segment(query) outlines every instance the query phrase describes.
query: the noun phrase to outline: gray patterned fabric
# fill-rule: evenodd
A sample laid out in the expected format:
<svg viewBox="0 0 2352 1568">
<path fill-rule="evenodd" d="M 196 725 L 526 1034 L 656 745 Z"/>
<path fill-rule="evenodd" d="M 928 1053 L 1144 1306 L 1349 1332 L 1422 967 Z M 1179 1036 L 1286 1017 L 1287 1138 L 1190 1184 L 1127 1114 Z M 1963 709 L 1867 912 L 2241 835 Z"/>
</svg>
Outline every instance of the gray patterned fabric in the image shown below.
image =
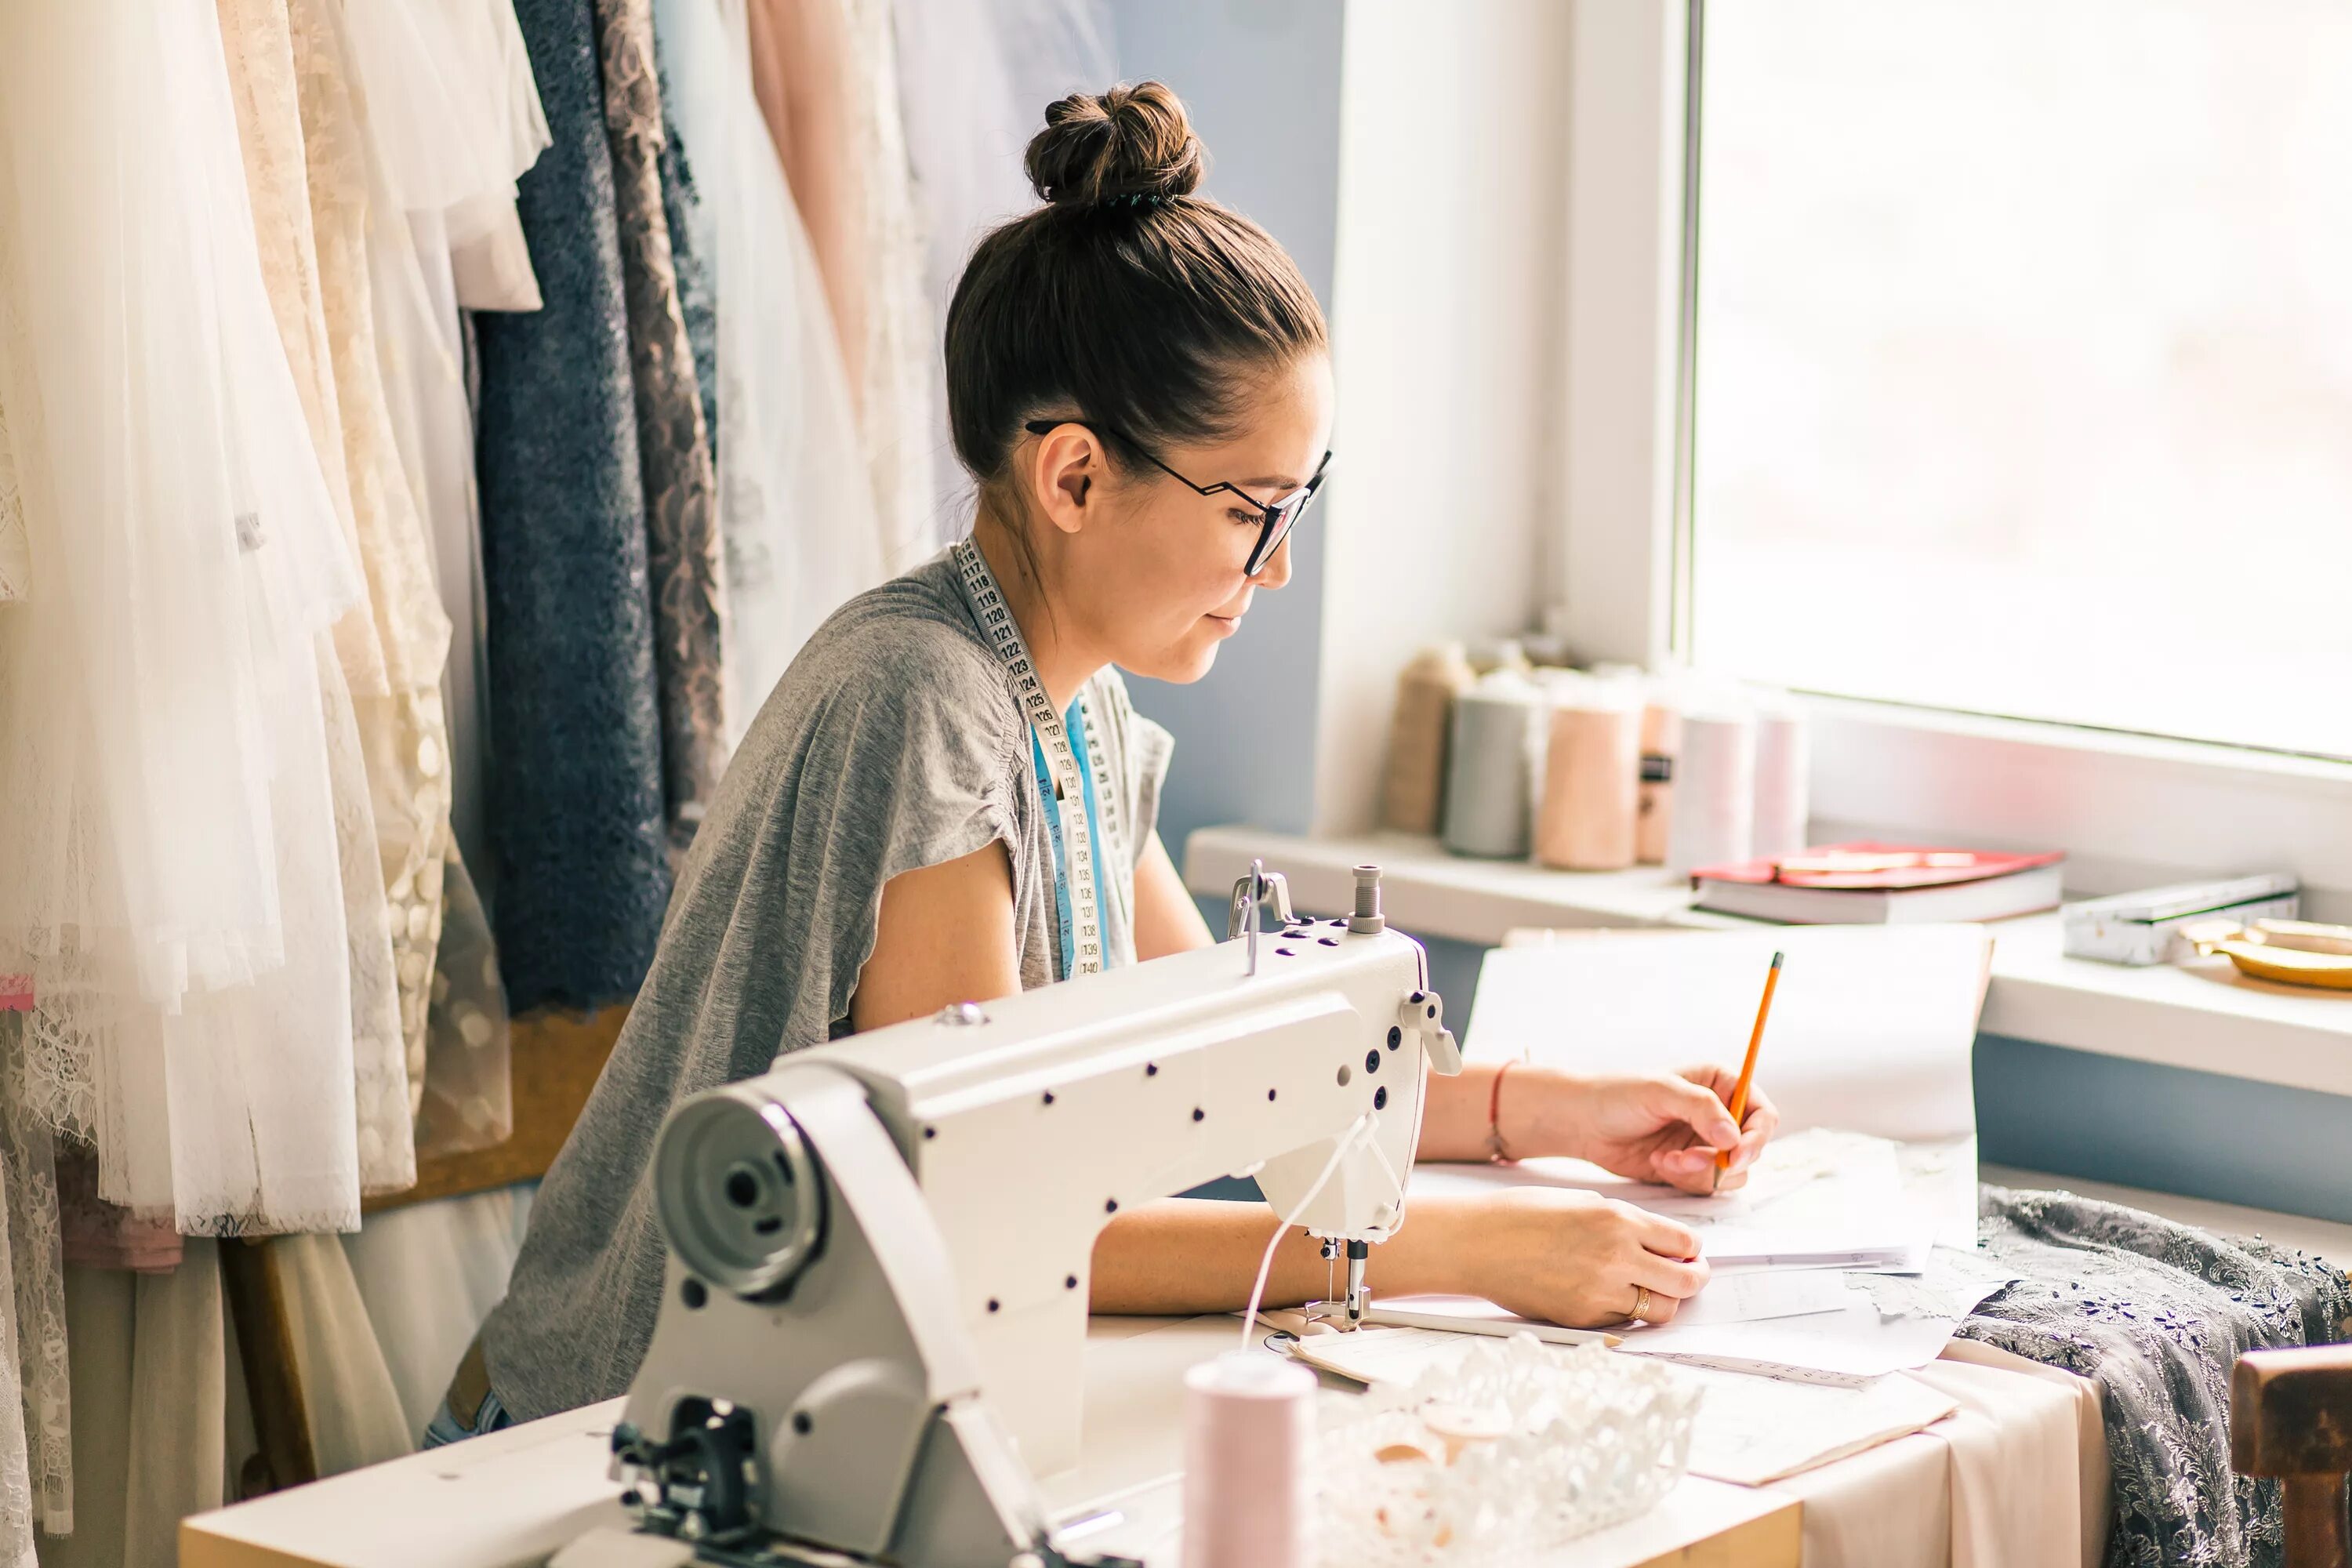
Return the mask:
<svg viewBox="0 0 2352 1568">
<path fill-rule="evenodd" d="M 2105 1561 L 2110 1568 L 2236 1568 L 2279 1563 L 2282 1551 L 2280 1487 L 2233 1475 L 2230 1465 L 2228 1384 L 2240 1352 L 2337 1341 L 2352 1329 L 2352 1279 L 2321 1259 L 2252 1238 L 2222 1237 L 2136 1210 L 2059 1192 L 2016 1192 L 1987 1184 L 1979 1194 L 1985 1256 L 2021 1277 L 1964 1323 L 1960 1335 L 2090 1378 L 2102 1391 L 2113 1502 Z"/>
<path fill-rule="evenodd" d="M 514 1012 L 549 1002 L 589 1007 L 632 995 L 652 959 L 670 888 L 660 716 L 630 344 L 596 38 L 589 0 L 518 0 L 516 7 L 553 142 L 519 183 L 518 205 L 545 304 L 541 311 L 476 315 L 480 384 L 477 463 L 482 514 L 492 728 L 491 807 L 498 941 Z"/>
<path fill-rule="evenodd" d="M 702 818 L 726 764 L 729 744 L 722 665 L 724 594 L 716 478 L 695 356 L 683 308 L 662 171 L 667 132 L 659 89 L 650 0 L 594 0 L 633 371 L 672 844 L 681 852 Z"/>
</svg>

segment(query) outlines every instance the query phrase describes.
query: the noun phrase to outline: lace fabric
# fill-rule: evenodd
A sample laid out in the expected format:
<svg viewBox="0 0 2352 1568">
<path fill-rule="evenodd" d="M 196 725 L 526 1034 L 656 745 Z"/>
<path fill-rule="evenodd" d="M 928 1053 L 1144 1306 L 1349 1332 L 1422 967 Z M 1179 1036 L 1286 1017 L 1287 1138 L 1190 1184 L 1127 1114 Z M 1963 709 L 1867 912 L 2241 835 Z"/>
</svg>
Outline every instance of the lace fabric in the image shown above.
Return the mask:
<svg viewBox="0 0 2352 1568">
<path fill-rule="evenodd" d="M 539 312 L 474 315 L 480 391 L 476 467 L 481 494 L 493 733 L 490 795 L 499 960 L 516 1009 L 549 1003 L 592 1007 L 635 993 L 654 954 L 671 882 L 646 525 L 612 172 L 591 13 L 584 0 L 525 0 L 516 7 L 554 141 L 519 190 L 519 205 L 545 303 Z"/>
<path fill-rule="evenodd" d="M 650 0 L 595 0 L 598 48 L 627 315 L 655 624 L 655 652 L 660 689 L 665 783 L 673 844 L 684 846 L 709 804 L 730 752 L 722 669 L 722 555 L 716 480 L 693 349 L 688 332 L 664 195 L 661 163 L 667 141 Z"/>
<path fill-rule="evenodd" d="M 295 0 L 289 5 L 313 225 L 318 237 L 321 288 L 361 548 L 386 665 L 388 691 L 355 694 L 355 707 L 372 792 L 393 945 L 403 1047 L 395 1061 L 371 1063 L 361 1104 L 370 1116 L 365 1142 L 376 1153 L 370 1186 L 400 1186 L 413 1181 L 414 1135 L 408 1079 L 422 1077 L 433 963 L 441 921 L 440 885 L 450 822 L 447 722 L 439 685 L 451 632 L 434 576 L 430 541 L 401 453 L 386 385 L 375 289 L 419 289 L 416 257 L 404 216 L 391 205 L 385 175 L 371 147 L 363 97 L 332 0 Z"/>
<path fill-rule="evenodd" d="M 52 1535 L 68 1532 L 73 1521 L 70 1406 L 61 1240 L 61 1215 L 54 1139 L 21 1095 L 26 1074 L 21 1036 L 0 1022 L 0 1186 L 5 1186 L 7 1273 L 13 1302 L 9 1356 L 20 1388 L 32 1523 Z M 5 1493 L 5 1458 L 0 1458 L 0 1493 Z M 0 1434 L 0 1451 L 9 1440 Z"/>
<path fill-rule="evenodd" d="M 238 120 L 239 140 L 268 294 L 340 529 L 356 560 L 359 544 L 344 451 L 340 396 L 333 378 L 309 193 L 290 20 L 285 0 L 216 0 Z M 352 688 L 381 694 L 387 689 L 382 644 L 373 615 L 365 605 L 342 616 L 319 671 L 350 972 L 362 1187 L 369 1192 L 395 1190 L 414 1183 L 413 1146 L 403 1115 L 385 1108 L 386 1096 L 405 1100 L 406 1038 L 402 1028 L 391 910 L 387 901 L 373 798 Z"/>
<path fill-rule="evenodd" d="M 420 1160 L 477 1150 L 503 1142 L 512 1132 L 509 1031 L 504 988 L 488 917 L 466 867 L 452 849 L 445 879 L 446 913 L 434 983 L 426 1069 L 420 1083 L 415 1141 Z"/>
<path fill-rule="evenodd" d="M 2016 1192 L 1985 1185 L 1980 1198 L 1985 1257 L 2020 1278 L 1966 1321 L 1959 1334 L 2091 1379 L 2100 1386 L 2111 1470 L 2112 1511 L 2105 1561 L 2110 1568 L 2188 1564 L 2221 1568 L 2278 1563 L 2283 1545 L 2279 1483 L 2235 1475 L 2230 1462 L 2229 1397 L 2233 1364 L 2243 1351 L 2336 1341 L 2352 1330 L 2352 1279 L 2321 1259 L 2249 1238 L 2220 1237 L 2136 1210 L 2059 1192 Z"/>
<path fill-rule="evenodd" d="M 31 582 L 31 561 L 5 403 L 0 401 L 0 603 L 26 596 Z M 0 334 L 7 331 L 5 325 L 0 325 Z"/>
</svg>

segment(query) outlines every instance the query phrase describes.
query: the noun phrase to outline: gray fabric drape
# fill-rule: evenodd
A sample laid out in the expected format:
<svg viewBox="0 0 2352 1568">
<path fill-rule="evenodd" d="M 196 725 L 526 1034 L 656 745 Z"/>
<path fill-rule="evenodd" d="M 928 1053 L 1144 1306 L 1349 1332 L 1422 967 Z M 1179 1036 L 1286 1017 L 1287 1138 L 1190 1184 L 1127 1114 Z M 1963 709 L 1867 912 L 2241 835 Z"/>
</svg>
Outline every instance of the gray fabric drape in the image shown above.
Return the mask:
<svg viewBox="0 0 2352 1568">
<path fill-rule="evenodd" d="M 519 208 L 545 303 L 540 311 L 476 316 L 480 391 L 478 468 L 482 509 L 493 736 L 491 808 L 498 864 L 497 935 L 514 1010 L 549 1002 L 588 1007 L 632 995 L 651 960 L 670 888 L 663 748 L 645 505 L 613 169 L 591 0 L 519 0 L 516 7 L 553 142 L 519 184 Z"/>
<path fill-rule="evenodd" d="M 2231 1568 L 2278 1563 L 2282 1552 L 2280 1486 L 2234 1475 L 2230 1467 L 2229 1384 L 2236 1358 L 2242 1351 L 2330 1342 L 2344 1338 L 2352 1317 L 2352 1280 L 2321 1259 L 2252 1238 L 2222 1237 L 2138 1211 L 2061 1192 L 2015 1192 L 1987 1185 L 1979 1196 L 1985 1255 L 2021 1277 L 1967 1320 L 1959 1334 L 2089 1378 L 2101 1387 L 2111 1468 L 2113 1509 L 2105 1561 L 2113 1568 Z"/>
</svg>

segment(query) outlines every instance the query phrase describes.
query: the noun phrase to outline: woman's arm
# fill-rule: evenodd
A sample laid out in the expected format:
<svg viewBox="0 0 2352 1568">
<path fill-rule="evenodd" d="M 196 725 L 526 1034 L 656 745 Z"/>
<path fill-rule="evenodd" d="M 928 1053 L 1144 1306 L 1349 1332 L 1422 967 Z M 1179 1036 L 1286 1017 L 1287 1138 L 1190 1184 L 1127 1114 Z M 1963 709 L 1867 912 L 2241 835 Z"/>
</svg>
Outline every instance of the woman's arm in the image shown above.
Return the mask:
<svg viewBox="0 0 2352 1568">
<path fill-rule="evenodd" d="M 1417 1196 L 1397 1237 L 1374 1249 L 1367 1278 L 1377 1293 L 1462 1292 L 1484 1296 L 1517 1312 L 1576 1326 L 1622 1319 L 1644 1286 L 1653 1293 L 1652 1321 L 1663 1321 L 1706 1279 L 1694 1237 L 1678 1225 L 1587 1194 L 1532 1189 L 1465 1197 Z M 929 1016 L 949 1003 L 1011 996 L 1021 989 L 1009 860 L 999 844 L 966 857 L 892 878 L 884 888 L 876 942 L 852 997 L 851 1022 L 859 1031 Z M 1115 1217 L 1097 1237 L 1090 1302 L 1096 1311 L 1171 1313 L 1231 1310 L 1244 1305 L 1276 1222 L 1265 1205 L 1177 1199 L 1144 1205 Z M 1204 944 L 1208 931 L 1156 842 L 1137 879 L 1139 937 L 1150 908 L 1155 953 Z M 1325 1268 L 1315 1242 L 1295 1229 L 1279 1245 L 1265 1297 L 1268 1305 L 1290 1305 L 1326 1295 Z M 1455 1106 L 1447 1112 L 1448 1138 L 1468 1138 L 1471 1122 Z M 1441 1089 L 1463 1080 L 1432 1079 L 1431 1118 L 1438 1118 Z M 1483 1098 L 1475 1122 L 1483 1138 Z"/>
<path fill-rule="evenodd" d="M 1518 1314 L 1570 1326 L 1601 1326 L 1622 1321 L 1633 1310 L 1643 1288 L 1652 1293 L 1647 1321 L 1664 1323 L 1709 1277 L 1694 1235 L 1678 1223 L 1582 1191 L 1529 1188 L 1473 1195 L 1424 1195 L 1412 1198 L 1405 1223 L 1390 1240 L 1371 1248 L 1366 1277 L 1374 1297 L 1457 1292 L 1485 1297 Z M 1265 1205 L 1171 1198 L 1118 1216 L 1097 1238 L 1089 1306 L 1100 1313 L 1202 1313 L 1244 1308 L 1276 1221 Z M 1286 1306 L 1330 1298 L 1340 1286 L 1312 1237 L 1294 1227 L 1276 1248 L 1263 1305 Z"/>
<path fill-rule="evenodd" d="M 1134 933 L 1138 960 L 1148 960 L 1210 945 L 1216 940 L 1189 890 L 1185 887 L 1156 830 L 1139 861 L 1134 877 Z"/>
<path fill-rule="evenodd" d="M 861 1032 L 933 1014 L 942 1006 L 961 1001 L 986 1001 L 1018 994 L 1021 983 L 1009 858 L 1002 843 L 992 843 L 971 855 L 894 876 L 883 887 L 875 947 L 860 972 L 849 1011 L 852 1027 Z"/>
</svg>

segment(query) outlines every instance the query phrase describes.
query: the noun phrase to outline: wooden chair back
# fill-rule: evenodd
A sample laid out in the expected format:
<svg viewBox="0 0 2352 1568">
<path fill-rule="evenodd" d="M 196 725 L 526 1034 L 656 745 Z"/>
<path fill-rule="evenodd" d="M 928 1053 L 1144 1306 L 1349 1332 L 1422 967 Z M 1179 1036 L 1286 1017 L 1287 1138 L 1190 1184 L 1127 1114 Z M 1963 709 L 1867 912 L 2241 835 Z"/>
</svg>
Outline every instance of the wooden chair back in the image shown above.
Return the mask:
<svg viewBox="0 0 2352 1568">
<path fill-rule="evenodd" d="M 2352 1523 L 2347 1521 L 2347 1476 L 2352 1469 L 2352 1344 L 2329 1344 L 2305 1348 L 2246 1352 L 2233 1370 L 2231 1417 L 2233 1468 L 2242 1474 L 2280 1478 L 2284 1485 L 2285 1568 L 2352 1568 Z"/>
</svg>

